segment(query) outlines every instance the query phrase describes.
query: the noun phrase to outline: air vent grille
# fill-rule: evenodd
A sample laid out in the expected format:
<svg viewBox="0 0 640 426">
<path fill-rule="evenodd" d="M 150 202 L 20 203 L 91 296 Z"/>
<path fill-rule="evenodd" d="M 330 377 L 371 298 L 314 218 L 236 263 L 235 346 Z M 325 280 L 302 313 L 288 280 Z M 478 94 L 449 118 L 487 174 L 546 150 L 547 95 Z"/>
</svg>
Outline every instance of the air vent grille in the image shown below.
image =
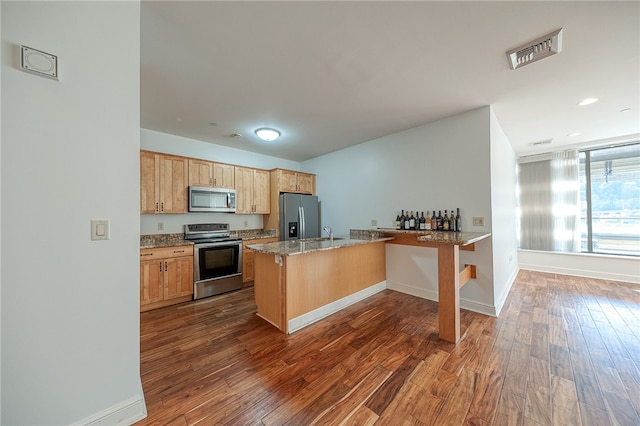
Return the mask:
<svg viewBox="0 0 640 426">
<path fill-rule="evenodd" d="M 506 52 L 511 69 L 513 70 L 558 53 L 562 50 L 562 28 L 534 40 L 510 50 Z"/>
<path fill-rule="evenodd" d="M 552 143 L 552 139 L 547 139 L 549 140 L 543 140 L 535 142 L 533 142 L 529 143 L 529 146 L 538 146 L 542 145 L 551 144 Z"/>
</svg>

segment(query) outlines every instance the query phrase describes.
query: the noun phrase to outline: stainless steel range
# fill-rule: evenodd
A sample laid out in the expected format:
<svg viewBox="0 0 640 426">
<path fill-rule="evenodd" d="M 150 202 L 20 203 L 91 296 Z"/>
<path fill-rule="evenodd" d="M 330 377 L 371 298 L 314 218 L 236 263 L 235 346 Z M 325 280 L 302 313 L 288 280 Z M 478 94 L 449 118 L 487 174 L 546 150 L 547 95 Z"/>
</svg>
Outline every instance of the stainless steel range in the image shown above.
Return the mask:
<svg viewBox="0 0 640 426">
<path fill-rule="evenodd" d="M 206 224 L 192 224 L 184 225 L 184 231 L 185 239 L 194 242 L 194 299 L 199 299 L 235 290 L 242 289 L 242 239 L 230 237 L 229 224 L 204 223 Z"/>
</svg>

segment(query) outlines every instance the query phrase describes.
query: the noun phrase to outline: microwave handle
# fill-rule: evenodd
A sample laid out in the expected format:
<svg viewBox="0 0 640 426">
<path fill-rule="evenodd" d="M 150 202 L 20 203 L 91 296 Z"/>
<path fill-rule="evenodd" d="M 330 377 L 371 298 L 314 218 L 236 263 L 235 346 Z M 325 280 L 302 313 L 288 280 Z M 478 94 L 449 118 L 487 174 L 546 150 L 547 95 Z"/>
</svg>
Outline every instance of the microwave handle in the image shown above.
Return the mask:
<svg viewBox="0 0 640 426">
<path fill-rule="evenodd" d="M 231 195 L 228 191 L 227 194 L 227 206 L 225 207 L 230 208 L 231 206 Z"/>
</svg>

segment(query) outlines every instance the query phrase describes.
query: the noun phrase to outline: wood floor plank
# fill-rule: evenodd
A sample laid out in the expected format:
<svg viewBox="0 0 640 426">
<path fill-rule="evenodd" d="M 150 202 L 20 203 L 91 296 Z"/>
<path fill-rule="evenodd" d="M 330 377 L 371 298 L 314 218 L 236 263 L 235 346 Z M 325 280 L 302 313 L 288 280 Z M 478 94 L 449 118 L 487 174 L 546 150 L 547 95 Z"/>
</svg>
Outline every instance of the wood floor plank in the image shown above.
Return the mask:
<svg viewBox="0 0 640 426">
<path fill-rule="evenodd" d="M 291 335 L 283 334 L 256 315 L 252 288 L 140 314 L 140 366 L 148 417 L 135 425 L 323 425 L 519 425 L 640 425 L 640 292 L 637 285 L 520 270 L 498 319 L 461 310 L 461 340 L 457 345 L 438 339 L 437 303 L 386 289 Z"/>
</svg>

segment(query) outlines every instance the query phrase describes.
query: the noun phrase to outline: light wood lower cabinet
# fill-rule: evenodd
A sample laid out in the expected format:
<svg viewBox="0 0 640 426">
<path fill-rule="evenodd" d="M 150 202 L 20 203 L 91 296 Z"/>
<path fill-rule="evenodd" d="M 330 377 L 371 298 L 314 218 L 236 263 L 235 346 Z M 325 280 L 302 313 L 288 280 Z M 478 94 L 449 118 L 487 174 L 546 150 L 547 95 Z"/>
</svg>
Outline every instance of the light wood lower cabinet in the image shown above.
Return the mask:
<svg viewBox="0 0 640 426">
<path fill-rule="evenodd" d="M 248 240 L 243 241 L 243 285 L 247 286 L 252 284 L 254 279 L 254 256 L 255 252 L 247 247 L 247 245 L 256 244 L 262 244 L 279 241 L 277 237 L 273 237 L 269 238 L 265 238 Z"/>
<path fill-rule="evenodd" d="M 193 296 L 193 246 L 177 246 L 152 249 L 141 249 L 140 274 L 140 298 L 141 312 L 186 301 L 191 300 Z"/>
</svg>

